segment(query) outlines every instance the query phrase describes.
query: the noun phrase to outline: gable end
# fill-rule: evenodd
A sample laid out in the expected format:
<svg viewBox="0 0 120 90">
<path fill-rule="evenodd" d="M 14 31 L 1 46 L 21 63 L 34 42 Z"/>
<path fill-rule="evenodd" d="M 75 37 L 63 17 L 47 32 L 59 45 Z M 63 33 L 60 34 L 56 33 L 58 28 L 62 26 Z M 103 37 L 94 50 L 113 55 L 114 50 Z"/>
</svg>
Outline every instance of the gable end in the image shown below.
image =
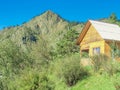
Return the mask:
<svg viewBox="0 0 120 90">
<path fill-rule="evenodd" d="M 80 34 L 79 35 L 78 40 L 77 38 L 77 43 L 75 44 L 79 45 L 80 45 L 80 44 L 88 30 L 91 24 L 89 21 L 85 24 L 85 25 Z"/>
</svg>

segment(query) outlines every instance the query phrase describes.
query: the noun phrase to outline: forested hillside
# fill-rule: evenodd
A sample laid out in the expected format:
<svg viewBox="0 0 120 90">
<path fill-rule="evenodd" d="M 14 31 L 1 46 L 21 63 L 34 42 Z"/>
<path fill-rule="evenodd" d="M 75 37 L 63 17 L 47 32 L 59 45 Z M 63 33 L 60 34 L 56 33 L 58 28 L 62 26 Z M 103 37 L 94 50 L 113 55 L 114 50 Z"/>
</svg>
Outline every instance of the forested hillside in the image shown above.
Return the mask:
<svg viewBox="0 0 120 90">
<path fill-rule="evenodd" d="M 0 70 L 1 76 L 1 88 L 6 90 L 6 89 L 10 90 L 9 89 L 13 90 L 13 88 L 20 89 L 17 87 L 21 87 L 20 90 L 25 90 L 26 87 L 20 86 L 23 82 L 19 80 L 22 80 L 23 77 L 29 75 L 29 71 L 31 74 L 31 75 L 38 74 L 38 78 L 42 78 L 47 77 L 43 75 L 43 77 L 39 76 L 43 71 L 45 73 L 49 66 L 49 64 L 59 57 L 59 58 L 63 58 L 63 57 L 68 55 L 72 53 L 79 52 L 79 47 L 75 45 L 75 40 L 78 36 L 79 33 L 84 25 L 83 23 L 69 22 L 65 20 L 58 15 L 50 11 L 47 11 L 42 14 L 33 18 L 29 21 L 19 26 L 12 26 L 4 28 L 5 29 L 0 32 L 0 62 L 1 72 Z M 28 89 L 26 90 L 29 90 L 36 87 L 36 84 L 34 87 L 34 82 L 29 81 L 30 79 L 30 78 L 34 80 L 34 78 L 28 77 L 28 81 L 24 83 L 26 83 L 28 85 Z M 16 83 L 17 86 L 16 87 L 14 83 L 15 83 L 17 79 L 19 83 Z M 29 85 L 27 82 L 29 82 L 30 83 L 30 87 Z M 39 87 L 37 88 L 43 88 L 41 87 L 37 86 Z M 20 74 L 20 78 L 18 77 Z M 37 84 L 40 84 L 40 82 L 38 81 L 39 83 Z M 37 78 L 36 75 L 35 78 Z M 12 85 L 9 84 L 13 83 L 12 84 Z M 14 82 L 9 82 L 12 81 Z M 70 46 L 70 50 L 69 48 Z"/>
</svg>

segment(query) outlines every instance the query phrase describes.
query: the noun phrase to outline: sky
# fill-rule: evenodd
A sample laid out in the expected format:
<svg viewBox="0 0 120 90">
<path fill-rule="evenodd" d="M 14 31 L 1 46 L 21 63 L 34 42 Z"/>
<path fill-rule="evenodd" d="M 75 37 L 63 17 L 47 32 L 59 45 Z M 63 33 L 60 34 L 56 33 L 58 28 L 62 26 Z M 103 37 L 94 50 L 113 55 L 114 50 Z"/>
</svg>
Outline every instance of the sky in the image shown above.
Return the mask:
<svg viewBox="0 0 120 90">
<path fill-rule="evenodd" d="M 27 22 L 28 21 L 33 17 L 37 15 L 39 15 L 44 12 L 48 10 L 54 11 L 53 12 L 58 14 L 63 18 L 69 21 L 85 22 L 90 19 L 96 20 L 97 19 L 106 18 L 110 16 L 112 14 L 110 13 L 115 13 L 117 16 L 119 20 L 120 18 L 120 0 L 0 0 L 0 29 L 2 29 L 4 27 L 17 25 L 21 25 L 23 22 Z"/>
</svg>

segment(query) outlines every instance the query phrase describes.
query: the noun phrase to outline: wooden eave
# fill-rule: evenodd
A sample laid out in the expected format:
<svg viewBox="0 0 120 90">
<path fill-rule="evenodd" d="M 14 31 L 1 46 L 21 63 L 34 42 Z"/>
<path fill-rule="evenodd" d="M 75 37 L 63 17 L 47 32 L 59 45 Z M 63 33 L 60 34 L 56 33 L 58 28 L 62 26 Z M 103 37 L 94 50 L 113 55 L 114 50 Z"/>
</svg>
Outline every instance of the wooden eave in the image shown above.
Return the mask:
<svg viewBox="0 0 120 90">
<path fill-rule="evenodd" d="M 115 42 L 113 41 L 118 42 L 120 43 L 120 41 L 116 40 L 107 39 L 103 39 L 107 42 Z"/>
<path fill-rule="evenodd" d="M 87 32 L 91 24 L 89 20 L 85 25 L 80 34 L 79 35 L 79 36 L 76 43 L 77 45 L 81 45 L 80 44 Z"/>
</svg>

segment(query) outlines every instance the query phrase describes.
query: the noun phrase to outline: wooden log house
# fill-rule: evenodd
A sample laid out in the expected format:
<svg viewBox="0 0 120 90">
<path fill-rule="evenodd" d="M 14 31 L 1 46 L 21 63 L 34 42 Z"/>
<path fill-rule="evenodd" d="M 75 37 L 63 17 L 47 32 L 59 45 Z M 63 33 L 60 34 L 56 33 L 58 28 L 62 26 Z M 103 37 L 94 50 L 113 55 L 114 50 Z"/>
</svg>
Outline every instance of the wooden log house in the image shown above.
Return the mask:
<svg viewBox="0 0 120 90">
<path fill-rule="evenodd" d="M 108 56 L 111 56 L 111 46 L 110 46 L 113 42 L 114 40 L 115 44 L 119 47 L 117 48 L 120 48 L 120 27 L 118 25 L 107 23 L 101 22 L 99 21 L 89 20 L 84 27 L 80 34 L 78 39 L 77 40 L 77 45 L 80 45 L 80 50 L 81 54 L 82 52 L 86 52 L 90 55 L 88 56 L 92 56 L 96 54 L 104 54 Z"/>
</svg>

